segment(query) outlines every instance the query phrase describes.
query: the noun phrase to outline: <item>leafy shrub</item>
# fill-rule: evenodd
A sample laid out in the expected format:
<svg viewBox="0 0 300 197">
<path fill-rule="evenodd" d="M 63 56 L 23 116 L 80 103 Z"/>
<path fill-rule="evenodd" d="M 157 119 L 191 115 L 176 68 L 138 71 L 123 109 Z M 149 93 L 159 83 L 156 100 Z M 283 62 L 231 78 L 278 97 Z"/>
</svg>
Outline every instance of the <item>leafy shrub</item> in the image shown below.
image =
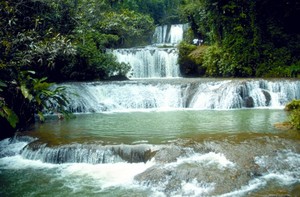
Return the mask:
<svg viewBox="0 0 300 197">
<path fill-rule="evenodd" d="M 287 111 L 300 110 L 300 100 L 294 100 L 292 101 L 285 106 L 285 110 Z"/>
<path fill-rule="evenodd" d="M 219 46 L 215 44 L 216 45 L 209 46 L 205 52 L 204 56 L 203 57 L 203 67 L 207 68 L 206 69 L 206 75 L 215 77 L 220 76 L 221 76 L 220 66 L 220 62 L 222 57 L 222 50 Z"/>
<path fill-rule="evenodd" d="M 289 103 L 285 106 L 285 110 L 289 111 L 290 112 L 289 116 L 289 120 L 291 124 L 295 128 L 298 130 L 300 130 L 300 100 L 293 100 L 293 101 Z"/>
<path fill-rule="evenodd" d="M 290 121 L 294 128 L 297 128 L 295 129 L 300 130 L 300 110 L 298 109 L 299 110 L 294 110 L 290 115 Z"/>
<path fill-rule="evenodd" d="M 289 67 L 288 66 L 288 70 L 289 72 L 291 77 L 298 77 L 299 79 L 300 75 L 300 61 L 297 62 L 293 64 Z"/>
<path fill-rule="evenodd" d="M 195 54 L 196 49 L 197 51 L 197 46 L 190 44 L 189 44 L 185 42 L 181 42 L 178 47 L 179 51 L 178 64 L 179 62 L 181 74 L 184 76 L 189 76 L 198 75 L 201 73 L 201 69 L 199 69 L 201 66 L 200 61 L 196 61 L 200 58 Z"/>
</svg>

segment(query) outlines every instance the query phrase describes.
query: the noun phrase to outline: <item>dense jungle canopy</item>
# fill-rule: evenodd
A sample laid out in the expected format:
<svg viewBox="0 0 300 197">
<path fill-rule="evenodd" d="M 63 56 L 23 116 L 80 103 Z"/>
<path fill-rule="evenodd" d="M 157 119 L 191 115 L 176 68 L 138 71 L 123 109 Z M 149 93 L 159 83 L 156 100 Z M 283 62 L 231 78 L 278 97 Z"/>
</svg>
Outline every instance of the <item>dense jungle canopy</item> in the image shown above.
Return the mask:
<svg viewBox="0 0 300 197">
<path fill-rule="evenodd" d="M 47 102 L 53 103 L 52 107 L 47 106 L 50 110 L 61 113 L 64 105 L 68 102 L 64 94 L 64 88 L 49 89 L 54 82 L 110 79 L 115 76 L 125 76 L 130 69 L 130 65 L 117 62 L 115 57 L 111 54 L 106 49 L 138 46 L 150 44 L 155 26 L 162 24 L 189 23 L 191 29 L 186 33 L 185 40 L 179 46 L 179 62 L 181 70 L 183 76 L 230 77 L 298 77 L 300 70 L 300 28 L 298 24 L 300 12 L 300 3 L 295 0 L 218 0 L 71 0 L 0 0 L 0 7 L 0 54 L 0 114 L 1 136 L 9 135 L 17 130 L 24 130 L 34 122 L 34 115 L 38 114 L 41 121 Z M 204 41 L 200 47 L 192 44 L 194 38 Z"/>
</svg>

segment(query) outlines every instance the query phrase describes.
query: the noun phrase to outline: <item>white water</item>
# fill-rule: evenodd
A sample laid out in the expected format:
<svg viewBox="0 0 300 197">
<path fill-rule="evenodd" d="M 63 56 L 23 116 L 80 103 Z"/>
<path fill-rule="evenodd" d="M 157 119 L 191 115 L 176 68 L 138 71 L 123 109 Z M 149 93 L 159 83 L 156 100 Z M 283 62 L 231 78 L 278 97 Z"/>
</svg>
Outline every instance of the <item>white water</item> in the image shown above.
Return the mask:
<svg viewBox="0 0 300 197">
<path fill-rule="evenodd" d="M 177 63 L 178 55 L 178 51 L 176 46 L 183 39 L 183 35 L 188 26 L 181 24 L 174 25 L 166 25 L 157 27 L 153 36 L 153 45 L 145 47 L 125 49 L 116 49 L 111 52 L 116 56 L 118 61 L 130 64 L 131 70 L 128 75 L 128 77 L 133 78 L 159 78 L 166 77 L 164 78 L 178 77 L 180 76 L 179 67 Z"/>
<path fill-rule="evenodd" d="M 167 78 L 180 76 L 179 72 L 179 68 L 177 64 L 178 53 L 176 48 L 158 48 L 150 46 L 149 47 L 141 48 L 121 49 L 117 49 L 112 52 L 117 58 L 119 62 L 123 62 L 128 63 L 132 67 L 129 73 L 129 77 L 134 78 L 156 78 L 167 77 Z"/>
<path fill-rule="evenodd" d="M 98 189 L 104 189 L 110 187 L 134 187 L 134 176 L 144 171 L 155 164 L 152 160 L 146 163 L 141 162 L 137 163 L 129 163 L 122 160 L 118 162 L 113 160 L 108 154 L 107 158 L 109 163 L 95 164 L 91 164 L 94 162 L 83 161 L 75 163 L 54 164 L 42 161 L 42 158 L 47 156 L 50 153 L 46 151 L 42 152 L 40 148 L 36 151 L 40 153 L 40 157 L 25 158 L 28 151 L 24 154 L 24 147 L 30 143 L 33 139 L 28 142 L 24 141 L 6 139 L 1 141 L 0 142 L 0 149 L 1 153 L 0 162 L 0 169 L 13 170 L 24 170 L 28 169 L 39 170 L 48 170 L 58 175 L 57 179 L 63 178 L 65 182 L 65 187 L 80 189 L 88 180 L 91 187 L 98 187 Z M 85 155 L 84 151 L 81 155 Z M 77 155 L 78 158 L 81 157 Z"/>
<path fill-rule="evenodd" d="M 168 44 L 166 45 L 175 44 L 179 44 L 181 40 L 182 42 L 184 32 L 185 32 L 188 27 L 188 24 L 177 24 L 173 25 L 165 25 L 156 27 L 155 32 L 153 36 L 153 43 L 156 44 Z"/>
<path fill-rule="evenodd" d="M 69 108 L 71 111 L 80 113 L 97 112 L 135 111 L 146 110 L 167 110 L 190 109 L 198 110 L 215 109 L 222 110 L 229 109 L 252 108 L 265 108 L 274 109 L 283 108 L 289 101 L 300 98 L 300 81 L 292 80 L 241 80 L 217 80 L 207 81 L 199 79 L 191 81 L 189 79 L 185 80 L 181 80 L 179 84 L 175 81 L 157 81 L 157 82 L 141 80 L 143 81 L 116 82 L 114 83 L 82 83 L 64 84 L 68 90 L 80 96 L 79 98 L 71 94 L 71 102 Z"/>
<path fill-rule="evenodd" d="M 177 119 L 173 117 L 170 121 L 183 122 L 175 130 L 180 130 L 176 136 L 183 139 L 183 134 L 185 129 L 195 132 L 194 137 L 205 138 L 206 142 L 194 142 L 181 144 L 180 140 L 174 140 L 174 144 L 166 139 L 165 145 L 140 144 L 150 142 L 139 135 L 134 143 L 127 145 L 122 144 L 104 145 L 96 143 L 96 136 L 104 137 L 104 131 L 95 129 L 98 123 L 102 128 L 110 124 L 96 121 L 87 129 L 96 131 L 91 135 L 94 141 L 84 142 L 80 144 L 71 141 L 70 144 L 49 146 L 40 142 L 34 144 L 34 139 L 26 138 L 22 140 L 17 139 L 0 141 L 0 177 L 6 188 L 28 196 L 130 196 L 181 196 L 251 196 L 252 192 L 269 187 L 282 188 L 289 188 L 299 184 L 300 176 L 300 156 L 295 140 L 285 141 L 276 136 L 272 139 L 265 136 L 258 139 L 251 146 L 251 140 L 243 142 L 246 148 L 241 155 L 234 156 L 239 152 L 235 147 L 242 144 L 236 142 L 226 146 L 226 141 L 236 137 L 232 136 L 221 142 L 210 143 L 210 138 L 205 135 L 201 136 L 205 130 L 209 130 L 209 126 L 197 128 L 190 127 L 189 121 L 209 122 L 208 119 L 195 120 L 195 115 L 185 119 Z M 118 82 L 69 83 L 65 85 L 69 91 L 76 94 L 70 94 L 71 101 L 69 107 L 71 111 L 80 113 L 97 112 L 113 112 L 177 110 L 187 109 L 200 110 L 216 109 L 265 108 L 269 109 L 282 108 L 289 101 L 300 98 L 300 81 L 294 80 L 253 80 L 179 79 L 166 81 L 157 79 Z M 172 48 L 161 48 L 148 47 L 141 49 L 119 49 L 114 51 L 120 60 L 134 64 L 133 77 L 137 78 L 166 77 L 178 77 L 179 73 L 176 67 L 177 51 Z M 169 28 L 165 26 L 157 29 L 156 36 L 160 43 L 177 44 L 182 38 L 182 28 L 176 25 Z M 70 131 L 71 135 L 60 129 L 56 122 L 51 131 L 54 139 L 59 138 L 67 139 L 79 132 L 84 134 L 86 128 L 79 123 L 78 128 Z M 146 128 L 138 127 L 148 132 L 156 138 L 160 130 L 152 124 Z M 131 135 L 131 129 L 123 128 L 121 136 L 125 138 Z M 226 121 L 238 121 L 243 124 L 251 119 L 247 118 L 242 120 L 231 119 Z M 0 195 L 14 195 L 2 188 Z M 116 139 L 118 134 L 110 126 L 109 130 Z M 126 122 L 121 119 L 116 124 L 126 127 Z M 267 144 L 257 148 L 262 140 L 267 140 Z M 173 127 L 168 127 L 162 131 L 171 133 Z M 221 126 L 220 118 L 216 121 L 225 133 L 226 128 Z M 141 115 L 136 120 L 135 124 L 141 124 Z M 167 123 L 156 121 L 157 127 Z M 247 166 L 254 163 L 256 168 L 252 169 Z M 263 124 L 259 121 L 255 121 L 252 125 Z M 242 162 L 245 156 L 247 160 L 246 165 Z M 148 151 L 155 155 L 149 158 Z M 218 143 L 223 144 L 218 151 Z M 246 178 L 237 179 L 246 174 Z M 54 132 L 56 127 L 59 134 Z M 63 124 L 68 122 L 58 122 Z"/>
<path fill-rule="evenodd" d="M 95 163 L 83 160 L 73 163 L 53 163 L 42 160 L 43 156 L 31 158 L 27 158 L 28 151 L 25 147 L 36 139 L 31 138 L 21 139 L 17 138 L 12 140 L 6 139 L 0 142 L 0 177 L 7 176 L 1 182 L 17 180 L 19 184 L 13 186 L 13 189 L 20 193 L 26 193 L 26 196 L 64 196 L 68 195 L 91 196 L 110 196 L 114 195 L 129 196 L 133 193 L 138 196 L 189 196 L 193 197 L 206 196 L 220 196 L 224 197 L 243 196 L 250 196 L 261 189 L 270 187 L 287 188 L 299 184 L 300 176 L 300 155 L 297 150 L 296 142 L 282 140 L 277 137 L 267 139 L 268 146 L 258 144 L 258 148 L 250 146 L 248 148 L 250 158 L 243 164 L 243 158 L 244 151 L 226 150 L 227 143 L 220 141 L 195 144 L 188 147 L 174 144 L 154 145 L 149 146 L 153 151 L 157 152 L 154 157 L 146 162 L 127 162 L 123 160 L 116 161 L 108 158 L 107 163 Z M 126 151 L 134 149 L 138 145 L 118 145 L 120 150 Z M 247 175 L 246 180 L 236 177 L 255 172 L 257 168 L 260 175 Z M 65 146 L 57 147 L 48 147 L 48 149 L 60 149 L 63 155 Z M 60 155 L 58 151 L 48 151 L 43 151 L 44 156 L 50 153 Z M 102 151 L 102 146 L 91 146 L 90 152 L 98 148 Z M 255 170 L 243 165 L 252 165 L 251 161 L 256 165 Z M 37 152 L 43 148 L 33 145 Z M 239 143 L 230 145 L 229 149 L 239 145 Z M 251 141 L 245 141 L 245 146 L 250 145 Z M 83 145 L 73 145 L 80 149 Z M 280 149 L 276 144 L 285 147 Z M 227 185 L 223 180 L 232 183 Z M 218 152 L 218 144 L 222 146 Z M 22 188 L 22 183 L 28 184 Z M 82 154 L 89 154 L 84 150 Z M 91 153 L 88 157 L 95 157 Z M 76 158 L 81 156 L 75 153 Z M 127 153 L 131 156 L 136 153 Z M 295 143 L 289 146 L 289 142 Z M 266 146 L 266 150 L 261 149 Z M 28 183 L 32 185 L 30 189 Z M 36 187 L 37 182 L 40 187 Z M 4 191 L 5 187 L 0 193 Z"/>
</svg>

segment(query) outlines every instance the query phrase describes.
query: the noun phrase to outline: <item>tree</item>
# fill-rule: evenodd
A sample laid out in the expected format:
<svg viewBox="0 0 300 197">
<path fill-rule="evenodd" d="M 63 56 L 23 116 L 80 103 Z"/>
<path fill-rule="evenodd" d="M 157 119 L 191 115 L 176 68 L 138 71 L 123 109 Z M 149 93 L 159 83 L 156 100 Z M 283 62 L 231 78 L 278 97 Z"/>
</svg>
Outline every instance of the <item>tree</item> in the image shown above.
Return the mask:
<svg viewBox="0 0 300 197">
<path fill-rule="evenodd" d="M 105 17 L 99 22 L 97 28 L 102 30 L 104 33 L 118 36 L 118 45 L 124 47 L 132 46 L 136 46 L 136 43 L 145 44 L 150 43 L 154 30 L 153 20 L 147 15 L 139 14 L 133 11 L 123 10 L 119 13 L 113 12 L 109 12 L 105 13 Z"/>
<path fill-rule="evenodd" d="M 203 39 L 204 43 L 211 46 L 204 55 L 203 65 L 207 68 L 206 76 L 222 76 L 251 77 L 255 76 L 262 77 L 285 77 L 294 76 L 298 72 L 295 65 L 299 65 L 300 58 L 299 54 L 300 34 L 299 27 L 294 25 L 296 18 L 299 18 L 300 4 L 296 1 L 279 0 L 274 2 L 269 0 L 259 1 L 252 0 L 248 1 L 231 0 L 229 1 L 204 0 L 186 0 L 181 8 L 181 15 L 189 20 L 195 37 Z M 211 62 L 212 57 L 218 54 L 218 60 Z"/>
<path fill-rule="evenodd" d="M 55 61 L 55 57 L 59 54 L 74 54 L 74 48 L 66 41 L 64 36 L 55 35 L 50 29 L 39 26 L 43 25 L 40 10 L 34 9 L 37 7 L 46 10 L 50 9 L 47 5 L 42 2 L 36 1 L 28 1 L 1 1 L 0 6 L 1 13 L 0 20 L 2 30 L 0 35 L 1 39 L 0 48 L 1 55 L 0 64 L 0 79 L 1 83 L 0 100 L 0 116 L 1 128 L 5 133 L 1 132 L 1 137 L 6 137 L 13 134 L 14 131 L 21 131 L 28 128 L 35 121 L 35 114 L 38 114 L 41 119 L 43 118 L 41 111 L 47 107 L 46 103 L 54 101 L 60 104 L 55 110 L 58 111 L 68 102 L 63 92 L 63 88 L 50 89 L 51 84 L 47 83 L 45 78 L 40 78 L 41 73 L 36 74 L 35 69 L 39 70 L 38 67 L 44 65 L 44 61 L 50 67 Z"/>
</svg>

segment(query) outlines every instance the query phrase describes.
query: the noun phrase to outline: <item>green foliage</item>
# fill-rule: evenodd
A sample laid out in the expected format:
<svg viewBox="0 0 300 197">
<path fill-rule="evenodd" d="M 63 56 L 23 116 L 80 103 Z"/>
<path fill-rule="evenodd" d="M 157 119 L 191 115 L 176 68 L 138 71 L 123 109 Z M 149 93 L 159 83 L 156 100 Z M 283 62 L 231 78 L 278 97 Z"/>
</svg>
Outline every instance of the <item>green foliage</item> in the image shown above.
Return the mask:
<svg viewBox="0 0 300 197">
<path fill-rule="evenodd" d="M 127 9 L 132 10 L 136 12 L 144 14 L 149 15 L 154 19 L 155 24 L 162 24 L 179 23 L 180 19 L 179 18 L 178 8 L 179 6 L 182 2 L 182 0 L 133 0 L 135 1 L 129 0 L 115 0 L 112 6 L 115 9 L 120 9 L 118 10 Z"/>
<path fill-rule="evenodd" d="M 105 13 L 105 16 L 103 20 L 99 21 L 99 29 L 102 29 L 106 34 L 110 34 L 117 35 L 119 39 L 119 44 L 126 47 L 135 46 L 137 45 L 137 43 L 143 44 L 145 41 L 147 45 L 151 41 L 151 37 L 154 31 L 154 23 L 152 18 L 147 15 L 140 14 L 133 11 L 123 10 L 119 13 L 115 12 L 109 12 Z"/>
<path fill-rule="evenodd" d="M 294 111 L 290 114 L 290 121 L 294 128 L 297 128 L 295 129 L 300 130 L 300 111 L 299 109 Z"/>
<path fill-rule="evenodd" d="M 285 106 L 285 110 L 287 111 L 300 110 L 300 100 L 294 100 L 292 101 Z"/>
<path fill-rule="evenodd" d="M 289 117 L 290 122 L 293 126 L 295 128 L 298 130 L 300 130 L 300 100 L 294 100 L 292 101 L 285 106 L 285 110 L 289 111 L 290 112 Z"/>
<path fill-rule="evenodd" d="M 16 126 L 19 120 L 18 117 L 13 110 L 12 110 L 8 107 L 1 101 L 0 102 L 0 116 L 6 119 L 13 128 L 16 128 Z"/>
<path fill-rule="evenodd" d="M 42 112 L 43 110 L 61 113 L 67 114 L 68 112 L 63 109 L 68 105 L 68 100 L 65 94 L 65 87 L 57 87 L 53 89 L 54 83 L 47 83 L 47 77 L 42 78 L 38 79 L 34 77 L 35 73 L 34 71 L 20 71 L 18 79 L 18 85 L 24 98 L 34 110 L 34 113 L 38 114 L 41 121 L 44 121 L 43 113 Z M 55 104 L 55 108 L 51 107 Z"/>
<path fill-rule="evenodd" d="M 291 1 L 282 0 L 274 2 L 267 0 L 262 1 L 246 0 L 239 1 L 235 0 L 225 1 L 203 0 L 186 0 L 181 7 L 181 16 L 186 18 L 189 22 L 196 38 L 203 39 L 205 44 L 210 44 L 212 47 L 207 52 L 204 59 L 204 65 L 208 68 L 206 72 L 207 76 L 262 77 L 297 77 L 299 73 L 299 63 L 300 30 L 293 22 L 295 19 L 300 17 L 299 6 L 295 1 Z"/>
<path fill-rule="evenodd" d="M 209 47 L 208 48 L 205 53 L 203 59 L 203 65 L 206 69 L 206 74 L 209 76 L 215 76 L 213 77 L 221 76 L 221 72 L 219 68 L 220 60 L 221 62 L 222 53 L 222 49 L 217 45 L 213 45 Z"/>
<path fill-rule="evenodd" d="M 2 88 L 6 88 L 7 86 L 5 82 L 0 81 L 0 115 L 1 117 L 6 119 L 13 128 L 15 128 L 19 120 L 17 115 L 15 114 L 13 110 L 12 110 L 6 105 L 5 100 L 2 96 L 1 98 L 1 94 L 3 90 Z"/>
<path fill-rule="evenodd" d="M 207 69 L 203 66 L 204 54 L 205 54 L 208 47 L 204 45 L 200 46 L 196 46 L 185 42 L 181 42 L 178 47 L 179 51 L 178 64 L 179 62 L 181 73 L 185 76 L 200 76 L 204 74 L 206 70 Z"/>
<path fill-rule="evenodd" d="M 64 113 L 64 107 L 67 103 L 67 99 L 64 94 L 65 88 L 61 87 L 53 88 L 53 84 L 46 81 L 62 82 L 60 81 L 105 79 L 115 76 L 125 76 L 130 69 L 129 65 L 122 63 L 118 63 L 113 55 L 107 52 L 108 48 L 117 47 L 132 46 L 138 43 L 147 43 L 154 29 L 153 19 L 147 14 L 138 13 L 141 7 L 136 10 L 126 9 L 125 2 L 105 0 L 31 0 L 19 0 L 13 1 L 5 0 L 0 2 L 0 23 L 2 30 L 0 34 L 0 119 L 1 125 L 8 122 L 16 130 L 25 129 L 33 123 L 35 114 L 43 121 L 43 110 Z M 167 1 L 153 0 L 153 8 L 161 3 Z M 157 13 L 163 10 L 156 9 L 152 13 Z M 144 1 L 140 1 L 138 5 L 143 5 Z"/>
<path fill-rule="evenodd" d="M 51 84 L 46 83 L 46 78 L 39 79 L 35 77 L 41 76 L 47 73 L 47 69 L 54 66 L 57 56 L 70 55 L 74 55 L 75 51 L 70 42 L 66 40 L 66 37 L 53 32 L 52 28 L 46 27 L 42 27 L 43 19 L 41 17 L 49 8 L 45 3 L 38 1 L 1 1 L 0 8 L 3 13 L 0 17 L 1 25 L 4 28 L 0 35 L 1 39 L 0 46 L 1 55 L 0 64 L 0 78 L 2 81 L 1 85 L 0 100 L 0 116 L 6 120 L 13 129 L 18 130 L 22 130 L 27 128 L 30 124 L 34 122 L 34 114 L 41 111 L 50 97 L 47 92 Z M 11 130 L 4 125 L 4 130 Z M 37 71 L 39 71 L 37 76 L 33 77 Z M 42 8 L 42 10 L 34 9 L 32 8 Z M 1 124 L 4 120 L 0 118 Z"/>
<path fill-rule="evenodd" d="M 297 62 L 291 65 L 288 69 L 289 75 L 292 77 L 296 77 L 300 78 L 300 61 Z"/>
<path fill-rule="evenodd" d="M 195 51 L 196 47 L 197 46 L 189 44 L 185 42 L 181 42 L 178 47 L 179 51 L 178 60 L 178 64 L 179 62 L 181 74 L 185 76 L 191 74 L 189 73 L 193 73 L 196 66 L 194 61 L 190 58 L 189 59 L 189 55 L 194 49 Z"/>
</svg>

